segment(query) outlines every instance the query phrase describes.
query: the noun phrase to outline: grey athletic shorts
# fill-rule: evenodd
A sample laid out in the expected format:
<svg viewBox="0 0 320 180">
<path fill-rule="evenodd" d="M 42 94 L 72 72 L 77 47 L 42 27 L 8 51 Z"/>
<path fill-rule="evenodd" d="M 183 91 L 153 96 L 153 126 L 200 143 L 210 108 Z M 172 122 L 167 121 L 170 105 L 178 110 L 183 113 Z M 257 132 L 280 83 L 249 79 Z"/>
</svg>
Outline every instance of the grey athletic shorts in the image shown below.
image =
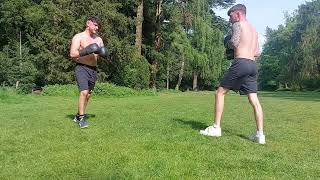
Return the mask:
<svg viewBox="0 0 320 180">
<path fill-rule="evenodd" d="M 91 91 L 94 89 L 95 83 L 97 79 L 97 74 L 96 67 L 94 66 L 90 66 L 78 63 L 77 64 L 75 68 L 75 75 L 79 90 L 80 91 L 87 90 Z"/>
<path fill-rule="evenodd" d="M 236 58 L 238 59 L 234 59 L 231 65 L 228 70 L 225 74 L 220 84 L 220 86 L 234 91 L 237 92 L 239 91 L 240 95 L 246 95 L 250 93 L 257 93 L 257 68 L 256 61 L 250 60 L 251 59 L 240 58 Z"/>
</svg>

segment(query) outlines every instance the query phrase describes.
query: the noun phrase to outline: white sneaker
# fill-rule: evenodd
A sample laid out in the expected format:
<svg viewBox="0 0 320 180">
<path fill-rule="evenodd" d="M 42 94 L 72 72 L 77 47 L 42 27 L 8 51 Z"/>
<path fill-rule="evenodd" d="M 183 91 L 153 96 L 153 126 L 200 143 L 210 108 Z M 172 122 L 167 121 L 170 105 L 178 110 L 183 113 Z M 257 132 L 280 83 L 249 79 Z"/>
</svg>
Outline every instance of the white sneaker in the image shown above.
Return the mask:
<svg viewBox="0 0 320 180">
<path fill-rule="evenodd" d="M 212 126 L 207 127 L 205 130 L 200 130 L 200 134 L 207 136 L 211 136 L 220 137 L 221 135 L 221 128 L 219 128 Z"/>
<path fill-rule="evenodd" d="M 260 144 L 265 144 L 266 143 L 265 139 L 265 135 L 261 135 L 255 134 L 256 135 L 252 135 L 249 139 Z"/>
</svg>

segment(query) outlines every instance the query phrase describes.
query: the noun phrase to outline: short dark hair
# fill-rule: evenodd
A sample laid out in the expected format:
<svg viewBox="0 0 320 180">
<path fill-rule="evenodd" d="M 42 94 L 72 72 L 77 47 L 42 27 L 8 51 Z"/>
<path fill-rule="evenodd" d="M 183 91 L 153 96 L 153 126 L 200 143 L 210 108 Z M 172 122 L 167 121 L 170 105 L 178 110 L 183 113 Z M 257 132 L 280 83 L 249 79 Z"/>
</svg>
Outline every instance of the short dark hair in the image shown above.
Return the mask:
<svg viewBox="0 0 320 180">
<path fill-rule="evenodd" d="M 101 21 L 99 17 L 95 16 L 92 16 L 88 17 L 87 21 L 91 21 L 98 24 L 99 27 L 101 27 Z"/>
<path fill-rule="evenodd" d="M 235 5 L 229 9 L 227 13 L 228 15 L 229 17 L 231 13 L 235 11 L 242 11 L 245 15 L 246 13 L 246 6 L 242 4 L 237 4 Z"/>
</svg>

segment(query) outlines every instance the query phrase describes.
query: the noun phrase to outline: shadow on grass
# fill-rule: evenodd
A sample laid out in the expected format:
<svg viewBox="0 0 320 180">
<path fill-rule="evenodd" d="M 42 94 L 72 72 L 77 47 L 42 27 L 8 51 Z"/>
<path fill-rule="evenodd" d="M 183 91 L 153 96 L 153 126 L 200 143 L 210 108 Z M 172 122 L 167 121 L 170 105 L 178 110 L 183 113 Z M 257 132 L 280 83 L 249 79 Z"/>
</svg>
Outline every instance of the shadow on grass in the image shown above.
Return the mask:
<svg viewBox="0 0 320 180">
<path fill-rule="evenodd" d="M 237 136 L 243 139 L 250 141 L 252 141 L 249 136 L 251 135 L 245 135 L 237 133 L 235 133 L 231 130 L 227 129 L 224 129 L 223 128 L 222 133 L 225 133 L 233 136 Z"/>
<path fill-rule="evenodd" d="M 259 96 L 262 97 L 270 97 L 286 99 L 290 100 L 305 101 L 310 101 L 319 102 L 320 100 L 320 93 L 316 92 L 295 92 L 283 91 L 281 92 L 263 92 L 259 93 Z"/>
<path fill-rule="evenodd" d="M 204 123 L 192 120 L 181 119 L 179 118 L 173 118 L 172 120 L 180 124 L 186 125 L 191 127 L 193 129 L 198 130 L 205 129 L 207 126 L 207 124 L 204 124 Z"/>
<path fill-rule="evenodd" d="M 65 116 L 68 117 L 66 118 L 73 120 L 75 116 L 75 114 L 70 114 Z M 87 119 L 93 118 L 97 116 L 94 114 L 87 114 Z"/>
<path fill-rule="evenodd" d="M 204 123 L 192 120 L 189 120 L 177 118 L 173 118 L 172 120 L 179 123 L 180 124 L 186 125 L 191 127 L 192 129 L 199 130 L 205 129 L 208 125 Z M 243 139 L 248 141 L 252 141 L 249 137 L 248 135 L 238 134 L 240 133 L 235 133 L 231 130 L 227 129 L 223 129 L 222 132 L 233 136 L 237 136 Z"/>
</svg>

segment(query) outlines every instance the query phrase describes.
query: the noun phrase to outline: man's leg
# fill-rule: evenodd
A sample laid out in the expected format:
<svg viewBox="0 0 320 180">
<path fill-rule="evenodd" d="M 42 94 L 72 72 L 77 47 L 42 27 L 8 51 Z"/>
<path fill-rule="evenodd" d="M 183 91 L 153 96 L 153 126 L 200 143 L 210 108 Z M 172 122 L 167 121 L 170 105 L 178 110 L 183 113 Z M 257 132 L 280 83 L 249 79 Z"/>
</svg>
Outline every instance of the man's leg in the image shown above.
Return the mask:
<svg viewBox="0 0 320 180">
<path fill-rule="evenodd" d="M 88 125 L 85 119 L 85 110 L 88 98 L 89 91 L 87 90 L 83 90 L 82 92 L 81 90 L 79 97 L 78 110 L 77 121 L 74 122 L 80 123 L 79 124 L 80 128 L 84 128 L 88 127 Z"/>
<path fill-rule="evenodd" d="M 85 113 L 85 109 L 87 104 L 89 91 L 88 90 L 84 90 L 80 92 L 78 106 L 78 111 L 79 115 L 84 115 Z"/>
<path fill-rule="evenodd" d="M 224 97 L 225 95 L 229 90 L 225 88 L 221 87 L 219 87 L 216 92 L 215 95 L 215 115 L 214 124 L 218 127 L 220 127 L 221 118 L 223 113 L 224 105 Z"/>
<path fill-rule="evenodd" d="M 200 130 L 200 134 L 208 136 L 214 136 L 218 137 L 221 136 L 221 132 L 220 123 L 224 107 L 224 97 L 225 95 L 229 90 L 222 87 L 220 87 L 216 90 L 215 97 L 215 121 L 213 125 L 208 127 L 204 130 Z"/>
<path fill-rule="evenodd" d="M 249 101 L 253 108 L 256 122 L 256 126 L 258 132 L 259 131 L 263 132 L 263 113 L 262 108 L 260 104 L 259 100 L 257 96 L 257 93 L 252 93 L 248 94 L 248 97 Z"/>
<path fill-rule="evenodd" d="M 250 138 L 250 139 L 259 143 L 260 144 L 265 144 L 265 136 L 263 132 L 263 113 L 262 108 L 260 104 L 259 100 L 257 96 L 257 93 L 249 93 L 248 96 L 249 101 L 252 106 L 253 107 L 256 124 L 256 127 L 257 133 Z"/>
<path fill-rule="evenodd" d="M 87 94 L 84 106 L 84 113 L 85 113 L 87 106 L 89 100 L 91 96 L 91 91 L 88 91 L 88 94 Z"/>
</svg>

